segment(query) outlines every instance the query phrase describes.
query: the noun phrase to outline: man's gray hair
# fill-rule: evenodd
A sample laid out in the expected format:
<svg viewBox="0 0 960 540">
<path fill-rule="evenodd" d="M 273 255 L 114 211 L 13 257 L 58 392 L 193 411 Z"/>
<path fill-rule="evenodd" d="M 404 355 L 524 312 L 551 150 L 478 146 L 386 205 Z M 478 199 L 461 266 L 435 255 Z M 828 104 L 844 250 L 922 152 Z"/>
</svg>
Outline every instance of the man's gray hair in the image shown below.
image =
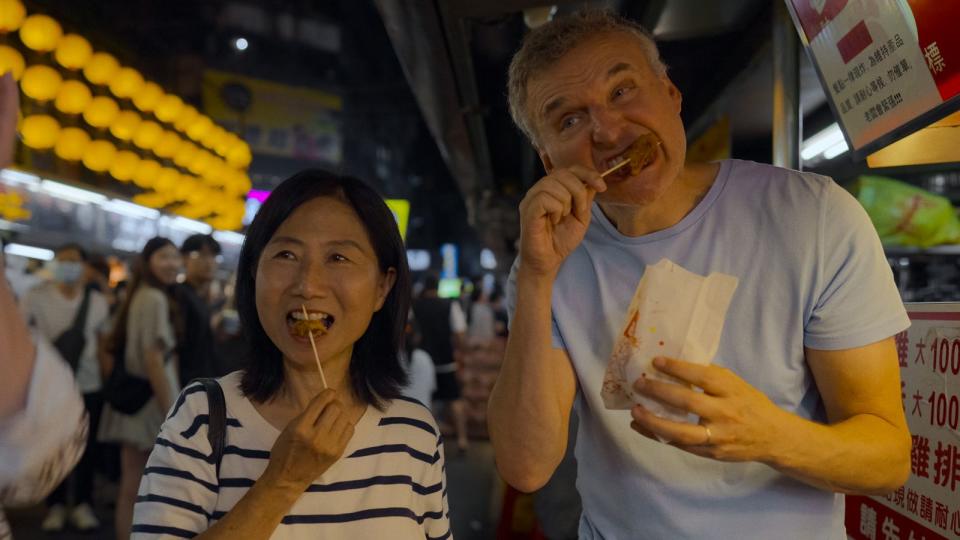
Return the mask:
<svg viewBox="0 0 960 540">
<path fill-rule="evenodd" d="M 518 52 L 513 56 L 508 73 L 508 98 L 510 113 L 515 123 L 536 146 L 538 142 L 532 120 L 527 110 L 527 87 L 530 80 L 538 73 L 550 67 L 567 53 L 587 40 L 609 33 L 623 33 L 636 37 L 646 56 L 651 67 L 657 75 L 665 75 L 667 68 L 661 59 L 656 45 L 650 33 L 640 25 L 609 11 L 593 8 L 586 8 L 569 15 L 558 18 L 533 30 L 526 35 Z"/>
</svg>

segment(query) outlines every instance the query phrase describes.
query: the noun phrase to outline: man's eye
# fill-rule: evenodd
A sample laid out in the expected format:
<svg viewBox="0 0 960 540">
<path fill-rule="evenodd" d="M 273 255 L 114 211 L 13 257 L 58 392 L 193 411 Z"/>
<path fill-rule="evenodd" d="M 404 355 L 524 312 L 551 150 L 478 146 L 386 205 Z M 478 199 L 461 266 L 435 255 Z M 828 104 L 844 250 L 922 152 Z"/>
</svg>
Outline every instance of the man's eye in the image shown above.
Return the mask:
<svg viewBox="0 0 960 540">
<path fill-rule="evenodd" d="M 577 124 L 580 119 L 576 116 L 572 115 L 566 117 L 562 119 L 561 124 L 561 130 L 565 130 Z"/>
<path fill-rule="evenodd" d="M 631 87 L 623 86 L 618 88 L 614 90 L 612 97 L 615 99 L 620 98 L 630 93 L 632 89 Z"/>
</svg>

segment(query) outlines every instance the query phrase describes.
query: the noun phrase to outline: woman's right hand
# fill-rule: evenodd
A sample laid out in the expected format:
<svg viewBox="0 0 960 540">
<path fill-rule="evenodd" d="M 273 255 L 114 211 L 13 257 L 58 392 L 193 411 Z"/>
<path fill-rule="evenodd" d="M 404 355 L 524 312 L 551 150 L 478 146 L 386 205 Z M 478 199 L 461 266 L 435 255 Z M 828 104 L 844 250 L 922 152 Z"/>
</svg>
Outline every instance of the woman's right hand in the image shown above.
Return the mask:
<svg viewBox="0 0 960 540">
<path fill-rule="evenodd" d="M 278 485 L 302 492 L 317 478 L 338 460 L 339 460 L 354 432 L 354 425 L 349 419 L 343 404 L 337 398 L 336 390 L 326 389 L 316 396 L 302 413 L 291 421 L 282 432 L 276 441 L 271 451 L 271 456 L 264 476 Z"/>
<path fill-rule="evenodd" d="M 582 241 L 590 222 L 591 205 L 597 192 L 606 190 L 606 184 L 597 172 L 582 166 L 573 166 L 569 168 L 555 169 L 530 188 L 520 205 L 521 234 L 520 251 L 520 268 L 525 272 L 531 272 L 537 275 L 552 275 L 557 272 L 561 263 Z"/>
</svg>

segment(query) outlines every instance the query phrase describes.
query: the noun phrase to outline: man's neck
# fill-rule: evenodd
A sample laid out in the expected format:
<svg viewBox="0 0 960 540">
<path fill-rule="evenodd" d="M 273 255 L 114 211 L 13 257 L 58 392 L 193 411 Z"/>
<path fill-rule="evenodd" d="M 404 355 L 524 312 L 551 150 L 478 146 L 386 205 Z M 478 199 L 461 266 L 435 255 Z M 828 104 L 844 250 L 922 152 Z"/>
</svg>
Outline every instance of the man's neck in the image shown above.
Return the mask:
<svg viewBox="0 0 960 540">
<path fill-rule="evenodd" d="M 206 280 L 195 278 L 187 277 L 184 282 L 191 287 L 198 295 L 204 298 L 208 295 L 211 282 L 210 280 Z"/>
<path fill-rule="evenodd" d="M 57 289 L 61 295 L 68 299 L 72 299 L 79 295 L 81 289 L 80 284 L 57 283 Z"/>
<path fill-rule="evenodd" d="M 638 237 L 673 227 L 691 212 L 702 200 L 714 182 L 719 171 L 719 164 L 711 164 L 687 165 L 679 176 L 661 197 L 652 204 L 641 206 L 604 203 L 599 203 L 601 210 L 621 234 L 630 237 Z"/>
</svg>

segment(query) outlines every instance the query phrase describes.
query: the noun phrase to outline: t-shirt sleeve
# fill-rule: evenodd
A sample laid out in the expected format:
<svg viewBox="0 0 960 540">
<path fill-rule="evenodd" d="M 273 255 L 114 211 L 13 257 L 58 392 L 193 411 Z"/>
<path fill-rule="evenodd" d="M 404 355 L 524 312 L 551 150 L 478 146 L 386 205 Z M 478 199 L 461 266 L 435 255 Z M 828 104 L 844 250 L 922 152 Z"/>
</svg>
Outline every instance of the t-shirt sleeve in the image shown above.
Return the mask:
<svg viewBox="0 0 960 540">
<path fill-rule="evenodd" d="M 162 292 L 148 289 L 140 306 L 136 331 L 140 336 L 139 343 L 148 344 L 161 344 L 165 352 L 174 348 L 175 344 L 174 332 L 169 318 L 168 299 Z"/>
<path fill-rule="evenodd" d="M 513 264 L 508 279 L 506 290 L 506 303 L 508 318 L 508 328 L 511 327 L 516 307 L 517 293 L 516 277 L 519 261 L 518 257 Z M 551 343 L 553 348 L 567 350 L 556 321 L 551 311 Z"/>
<path fill-rule="evenodd" d="M 804 345 L 813 349 L 834 350 L 861 347 L 889 337 L 909 327 L 910 322 L 902 302 L 880 240 L 866 212 L 855 198 L 835 183 L 829 182 L 825 189 L 820 211 L 818 230 L 817 277 L 815 281 L 813 304 L 804 329 Z"/>
<path fill-rule="evenodd" d="M 430 486 L 439 484 L 441 488 L 433 491 L 429 496 L 425 506 L 423 526 L 425 537 L 429 540 L 438 540 L 451 538 L 448 500 L 447 496 L 448 488 L 445 470 L 444 448 L 442 442 L 442 437 L 438 436 L 436 452 L 437 459 L 431 467 L 426 485 Z"/>
<path fill-rule="evenodd" d="M 212 449 L 207 439 L 209 421 L 206 394 L 199 382 L 188 386 L 180 395 L 171 414 L 163 424 L 142 476 L 133 516 L 132 539 L 190 538 L 206 530 L 214 513 L 218 495 L 218 481 L 214 464 L 211 460 Z"/>
<path fill-rule="evenodd" d="M 462 333 L 467 331 L 467 325 L 466 318 L 462 308 L 458 301 L 455 300 L 451 302 L 450 313 L 450 319 L 449 321 L 452 331 L 456 333 Z"/>
</svg>

